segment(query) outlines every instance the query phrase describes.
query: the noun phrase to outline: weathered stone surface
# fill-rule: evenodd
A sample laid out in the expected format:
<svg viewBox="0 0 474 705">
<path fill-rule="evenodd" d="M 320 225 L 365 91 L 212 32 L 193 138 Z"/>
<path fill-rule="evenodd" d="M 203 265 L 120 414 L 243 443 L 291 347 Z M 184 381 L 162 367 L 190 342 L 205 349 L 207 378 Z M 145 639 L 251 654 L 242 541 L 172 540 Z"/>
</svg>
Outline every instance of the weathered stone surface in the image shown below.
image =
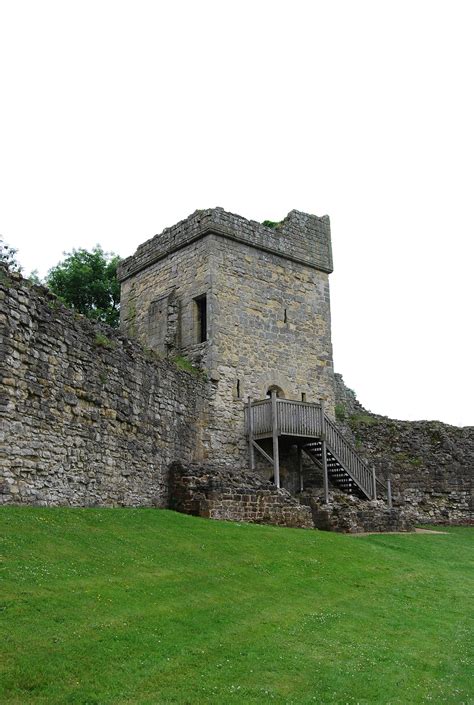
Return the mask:
<svg viewBox="0 0 474 705">
<path fill-rule="evenodd" d="M 314 528 L 311 511 L 307 506 L 302 505 L 285 490 L 277 488 L 272 484 L 245 470 L 225 467 L 188 465 L 174 464 L 170 471 L 170 507 L 178 511 L 202 517 L 233 521 L 243 521 L 251 523 L 267 523 L 291 527 Z"/>
<path fill-rule="evenodd" d="M 410 531 L 414 529 L 415 517 L 409 506 L 388 508 L 386 502 L 381 500 L 366 501 L 346 494 L 334 492 L 329 493 L 329 502 L 325 505 L 321 492 L 307 491 L 298 496 L 299 501 L 311 508 L 314 525 L 318 529 L 348 533 Z"/>
<path fill-rule="evenodd" d="M 0 438 L 0 502 L 82 506 L 93 505 L 168 506 L 168 468 L 171 462 L 181 459 L 188 462 L 200 454 L 204 433 L 200 420 L 205 414 L 209 384 L 201 377 L 177 369 L 171 362 L 149 358 L 138 344 L 106 326 L 97 325 L 65 308 L 46 290 L 3 271 L 0 281 L 2 326 L 1 388 L 2 432 Z M 20 317 L 20 305 L 28 311 Z"/>
<path fill-rule="evenodd" d="M 356 445 L 360 453 L 376 470 L 377 476 L 384 480 L 391 478 L 395 505 L 411 507 L 413 515 L 419 523 L 448 524 L 472 523 L 473 519 L 474 437 L 474 427 L 457 428 L 437 421 L 400 421 L 377 415 L 365 410 L 356 399 L 354 393 L 346 388 L 340 375 L 336 375 L 336 401 L 346 418 L 340 422 L 346 434 Z"/>
</svg>

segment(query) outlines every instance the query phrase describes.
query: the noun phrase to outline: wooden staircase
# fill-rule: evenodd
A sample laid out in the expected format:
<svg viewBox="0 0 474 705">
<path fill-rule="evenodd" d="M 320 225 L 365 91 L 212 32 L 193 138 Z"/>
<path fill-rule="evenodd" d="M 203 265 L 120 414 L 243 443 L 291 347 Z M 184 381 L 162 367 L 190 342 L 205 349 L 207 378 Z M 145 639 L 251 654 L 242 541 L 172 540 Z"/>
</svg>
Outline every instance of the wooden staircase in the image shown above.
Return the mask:
<svg viewBox="0 0 474 705">
<path fill-rule="evenodd" d="M 346 493 L 354 495 L 364 499 L 370 496 L 370 487 L 363 490 L 353 478 L 351 474 L 330 451 L 326 446 L 326 461 L 328 477 L 332 485 Z M 303 450 L 306 454 L 315 464 L 319 468 L 323 471 L 323 442 L 320 440 L 302 446 Z"/>
<path fill-rule="evenodd" d="M 377 495 L 377 484 L 387 489 L 385 485 L 376 479 L 374 470 L 368 467 L 351 444 L 347 440 L 335 424 L 325 413 L 323 404 L 300 402 L 290 400 L 278 399 L 274 393 L 270 399 L 253 402 L 249 399 L 246 411 L 246 423 L 249 442 L 250 468 L 255 468 L 254 451 L 255 449 L 274 466 L 275 485 L 279 486 L 279 461 L 278 438 L 282 436 L 291 436 L 300 450 L 305 453 L 323 472 L 325 496 L 328 497 L 328 481 L 343 491 L 365 499 L 375 499 Z M 267 438 L 273 438 L 273 457 L 263 450 L 258 441 Z"/>
<path fill-rule="evenodd" d="M 331 483 L 343 491 L 357 496 L 364 499 L 373 499 L 376 495 L 376 480 L 373 472 L 360 457 L 353 447 L 342 434 L 334 423 L 324 414 L 321 438 L 303 445 L 303 450 L 324 472 L 326 464 L 327 475 Z"/>
</svg>

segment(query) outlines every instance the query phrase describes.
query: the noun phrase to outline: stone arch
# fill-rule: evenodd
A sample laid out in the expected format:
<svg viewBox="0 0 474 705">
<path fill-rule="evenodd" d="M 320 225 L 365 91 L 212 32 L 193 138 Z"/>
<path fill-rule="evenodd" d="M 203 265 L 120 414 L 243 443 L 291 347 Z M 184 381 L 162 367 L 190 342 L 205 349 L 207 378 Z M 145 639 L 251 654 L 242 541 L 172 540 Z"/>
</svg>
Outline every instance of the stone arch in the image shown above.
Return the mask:
<svg viewBox="0 0 474 705">
<path fill-rule="evenodd" d="M 283 400 L 286 396 L 285 393 L 279 385 L 273 384 L 268 387 L 266 394 L 266 397 L 271 397 L 271 392 L 276 391 L 277 398 L 283 398 Z"/>
<path fill-rule="evenodd" d="M 278 392 L 280 389 L 280 398 L 284 398 L 287 399 L 292 397 L 292 386 L 288 378 L 277 370 L 269 370 L 258 376 L 256 380 L 255 389 L 259 399 L 263 399 L 268 398 L 267 393 L 272 387 L 276 387 Z"/>
</svg>

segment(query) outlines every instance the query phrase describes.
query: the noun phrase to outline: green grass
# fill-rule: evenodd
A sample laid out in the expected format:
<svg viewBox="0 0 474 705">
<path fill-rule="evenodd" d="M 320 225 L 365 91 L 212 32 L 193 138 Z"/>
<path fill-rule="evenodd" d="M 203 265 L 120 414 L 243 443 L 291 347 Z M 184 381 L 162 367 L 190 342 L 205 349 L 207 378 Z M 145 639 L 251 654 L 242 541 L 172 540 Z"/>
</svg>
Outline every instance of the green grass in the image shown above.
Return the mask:
<svg viewBox="0 0 474 705">
<path fill-rule="evenodd" d="M 378 535 L 355 537 L 303 530 L 213 522 L 166 511 L 138 509 L 53 509 L 5 507 L 0 512 L 0 531 L 2 554 L 0 622 L 0 703 L 22 705 L 50 703 L 83 705 L 276 703 L 280 704 L 381 703 L 412 705 L 419 703 L 474 703 L 468 650 L 472 647 L 473 529 L 451 527 L 446 535 Z"/>
</svg>

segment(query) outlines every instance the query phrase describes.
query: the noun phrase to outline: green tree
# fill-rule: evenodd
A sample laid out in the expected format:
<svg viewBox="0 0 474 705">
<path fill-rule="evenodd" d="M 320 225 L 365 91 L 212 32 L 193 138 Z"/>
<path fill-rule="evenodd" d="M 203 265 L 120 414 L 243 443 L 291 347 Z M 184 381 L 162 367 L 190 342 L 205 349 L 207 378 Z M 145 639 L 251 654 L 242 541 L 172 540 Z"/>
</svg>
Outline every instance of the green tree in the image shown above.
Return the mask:
<svg viewBox="0 0 474 705">
<path fill-rule="evenodd" d="M 65 253 L 66 258 L 47 273 L 46 284 L 65 304 L 92 319 L 105 322 L 117 328 L 119 320 L 120 286 L 116 277 L 117 266 L 120 260 L 118 256 L 112 253 L 105 253 L 98 244 L 91 252 L 84 249 L 74 250 L 70 253 Z"/>
<path fill-rule="evenodd" d="M 9 270 L 16 272 L 21 272 L 22 268 L 16 259 L 17 249 L 16 249 L 4 242 L 3 238 L 4 237 L 0 236 L 0 262 L 6 265 Z"/>
</svg>

